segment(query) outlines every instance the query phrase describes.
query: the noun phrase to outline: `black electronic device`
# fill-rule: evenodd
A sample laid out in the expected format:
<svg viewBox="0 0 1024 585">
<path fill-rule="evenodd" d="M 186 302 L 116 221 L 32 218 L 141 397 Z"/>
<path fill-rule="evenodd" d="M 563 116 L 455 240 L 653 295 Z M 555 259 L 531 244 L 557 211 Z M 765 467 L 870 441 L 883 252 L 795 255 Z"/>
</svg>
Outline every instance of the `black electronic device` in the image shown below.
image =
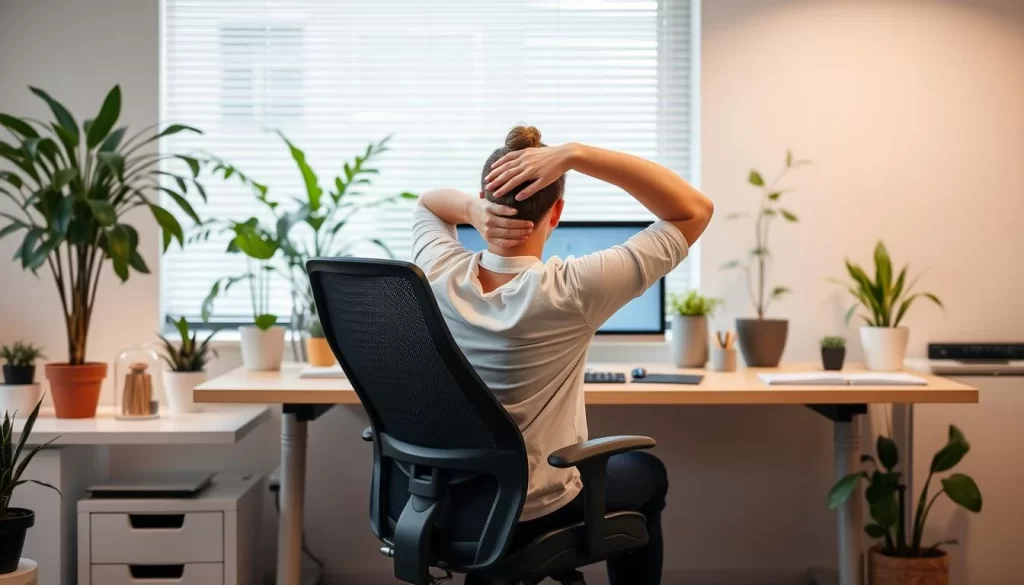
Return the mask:
<svg viewBox="0 0 1024 585">
<path fill-rule="evenodd" d="M 625 374 L 620 372 L 588 371 L 584 373 L 584 381 L 586 384 L 615 383 L 620 383 L 624 384 L 626 381 Z"/>
<path fill-rule="evenodd" d="M 995 364 L 1004 364 L 1010 361 L 1024 360 L 1024 343 L 945 343 L 928 343 L 928 360 L 954 360 L 965 363 L 980 364 L 988 363 Z"/>
<path fill-rule="evenodd" d="M 631 373 L 633 379 L 637 379 L 644 378 L 647 374 L 646 368 L 638 367 L 633 369 Z"/>
<path fill-rule="evenodd" d="M 634 377 L 632 382 L 637 383 L 668 384 L 697 385 L 701 383 L 704 377 L 703 375 L 693 374 L 667 374 L 645 373 L 644 377 Z"/>
</svg>

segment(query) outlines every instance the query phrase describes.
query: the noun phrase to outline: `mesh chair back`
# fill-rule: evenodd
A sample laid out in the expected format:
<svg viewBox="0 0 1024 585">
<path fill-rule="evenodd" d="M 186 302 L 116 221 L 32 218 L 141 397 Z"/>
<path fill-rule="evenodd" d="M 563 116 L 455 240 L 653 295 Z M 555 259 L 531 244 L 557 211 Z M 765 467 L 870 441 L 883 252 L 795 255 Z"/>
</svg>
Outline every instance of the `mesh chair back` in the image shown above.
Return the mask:
<svg viewBox="0 0 1024 585">
<path fill-rule="evenodd" d="M 433 554 L 453 566 L 485 566 L 500 558 L 506 548 L 525 499 L 527 480 L 526 452 L 522 437 L 513 421 L 476 374 L 455 343 L 438 308 L 424 274 L 414 265 L 407 262 L 345 258 L 312 260 L 307 265 L 318 312 L 327 340 L 370 418 L 374 431 L 375 457 L 371 498 L 371 523 L 379 539 L 394 542 L 396 528 L 412 494 L 433 493 L 427 486 L 443 484 L 442 493 L 435 495 L 441 510 L 433 519 Z"/>
</svg>

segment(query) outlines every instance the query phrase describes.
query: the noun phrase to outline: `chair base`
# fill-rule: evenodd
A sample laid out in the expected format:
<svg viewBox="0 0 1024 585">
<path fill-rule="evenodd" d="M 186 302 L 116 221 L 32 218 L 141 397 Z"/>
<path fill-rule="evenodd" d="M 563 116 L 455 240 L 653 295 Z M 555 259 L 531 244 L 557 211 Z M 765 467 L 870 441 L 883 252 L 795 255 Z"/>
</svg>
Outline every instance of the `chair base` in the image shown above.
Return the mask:
<svg viewBox="0 0 1024 585">
<path fill-rule="evenodd" d="M 539 585 L 540 581 L 495 581 L 471 574 L 466 576 L 465 585 Z M 562 585 L 586 585 L 583 574 L 578 571 L 571 571 L 560 575 L 550 577 L 550 579 Z"/>
</svg>

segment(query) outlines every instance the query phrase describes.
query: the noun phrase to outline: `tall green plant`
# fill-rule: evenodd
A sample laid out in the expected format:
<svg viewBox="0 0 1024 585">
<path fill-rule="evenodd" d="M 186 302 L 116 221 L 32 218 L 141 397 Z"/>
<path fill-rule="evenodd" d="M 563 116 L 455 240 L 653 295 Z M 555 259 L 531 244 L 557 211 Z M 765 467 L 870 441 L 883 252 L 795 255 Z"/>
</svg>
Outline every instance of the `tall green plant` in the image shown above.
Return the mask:
<svg viewBox="0 0 1024 585">
<path fill-rule="evenodd" d="M 969 451 L 969 444 L 961 431 L 950 424 L 947 443 L 933 456 L 928 475 L 918 500 L 909 542 L 904 523 L 908 505 L 905 494 L 907 486 L 901 482 L 901 473 L 894 470 L 899 461 L 897 444 L 889 437 L 879 436 L 876 443 L 877 459 L 867 454 L 861 457 L 867 469 L 848 474 L 835 484 L 828 495 L 829 508 L 834 509 L 844 504 L 855 494 L 862 478 L 869 483 L 865 494 L 872 522 L 865 526 L 865 531 L 869 537 L 880 540 L 883 554 L 900 557 L 922 557 L 934 555 L 940 545 L 957 543 L 951 540 L 942 541 L 926 547 L 922 546 L 924 529 L 931 509 L 937 499 L 943 494 L 956 504 L 973 513 L 979 513 L 982 508 L 982 496 L 976 483 L 969 475 L 954 473 L 941 480 L 942 488 L 929 498 L 929 491 L 934 474 L 951 471 Z"/>
<path fill-rule="evenodd" d="M 13 438 L 13 422 L 11 418 L 12 414 L 5 411 L 3 421 L 0 427 L 0 518 L 4 518 L 7 514 L 14 489 L 26 483 L 33 483 L 53 490 L 60 494 L 59 489 L 47 483 L 31 479 L 20 479 L 30 462 L 38 452 L 56 440 L 55 438 L 42 445 L 37 446 L 22 457 L 22 454 L 38 416 L 42 401 L 40 399 L 26 421 L 16 444 Z"/>
<path fill-rule="evenodd" d="M 214 300 L 222 293 L 227 293 L 232 286 L 239 282 L 248 282 L 254 325 L 264 331 L 275 325 L 279 317 L 270 312 L 271 274 L 277 270 L 269 261 L 280 251 L 280 246 L 272 234 L 263 229 L 255 217 L 243 222 L 230 222 L 234 237 L 229 244 L 229 251 L 243 254 L 246 258 L 247 271 L 240 275 L 222 278 L 215 281 L 202 304 L 202 319 L 208 321 L 212 313 Z"/>
<path fill-rule="evenodd" d="M 756 170 L 751 170 L 748 175 L 748 183 L 760 191 L 760 200 L 754 224 L 755 236 L 755 244 L 744 259 L 733 260 L 723 265 L 722 270 L 742 269 L 746 280 L 749 297 L 759 319 L 764 319 L 771 302 L 784 296 L 791 291 L 788 287 L 776 285 L 769 292 L 767 282 L 767 271 L 770 258 L 769 239 L 772 223 L 779 217 L 790 223 L 798 223 L 798 218 L 794 212 L 780 206 L 781 197 L 788 190 L 779 187 L 780 183 L 791 170 L 800 166 L 812 164 L 809 160 L 794 160 L 791 151 L 787 151 L 784 167 L 770 183 L 766 183 L 761 173 Z M 751 216 L 746 211 L 727 214 L 727 221 Z"/>
<path fill-rule="evenodd" d="M 234 177 L 253 189 L 254 196 L 271 213 L 272 222 L 265 226 L 250 218 L 247 229 L 264 243 L 274 245 L 280 252 L 279 258 L 265 257 L 267 270 L 278 275 L 288 283 L 292 304 L 291 324 L 296 340 L 309 331 L 305 322 L 315 315 L 315 305 L 305 269 L 306 262 L 311 258 L 346 256 L 360 243 L 369 243 L 378 247 L 390 258 L 394 254 L 382 240 L 374 238 L 357 238 L 348 236 L 345 229 L 359 212 L 400 199 L 415 199 L 416 195 L 408 192 L 365 198 L 361 189 L 370 185 L 372 176 L 380 174 L 374 165 L 381 156 L 389 151 L 390 136 L 368 145 L 364 151 L 343 164 L 343 173 L 324 183 L 308 162 L 306 153 L 279 132 L 281 138 L 302 179 L 303 194 L 282 198 L 270 198 L 271 189 L 227 162 L 219 159 L 211 159 L 213 173 L 222 173 L 225 179 Z M 239 223 L 215 219 L 205 223 L 193 237 L 206 240 L 213 234 L 229 230 L 237 233 Z M 235 237 L 227 252 L 252 255 Z M 224 291 L 217 285 L 231 281 L 223 279 L 214 285 L 218 289 L 211 292 L 211 298 Z M 297 346 L 297 355 L 304 355 L 305 348 L 300 342 Z M 204 319 L 209 319 L 210 311 L 204 311 Z"/>
<path fill-rule="evenodd" d="M 911 292 L 919 277 L 907 282 L 908 264 L 902 267 L 895 278 L 892 262 L 886 247 L 880 240 L 874 249 L 875 279 L 871 279 L 863 268 L 847 259 L 846 264 L 847 271 L 852 280 L 852 284 L 835 279 L 829 280 L 846 287 L 848 291 L 857 301 L 847 312 L 845 317 L 848 324 L 859 307 L 867 311 L 860 315 L 869 327 L 898 327 L 908 310 L 917 299 L 924 298 L 943 308 L 942 301 L 935 295 L 928 292 Z"/>
<path fill-rule="evenodd" d="M 47 104 L 54 117 L 50 123 L 0 113 L 0 123 L 14 139 L 14 144 L 0 140 L 0 158 L 10 164 L 11 170 L 0 170 L 0 195 L 14 202 L 7 212 L 0 211 L 0 238 L 19 233 L 22 238 L 13 258 L 33 274 L 45 266 L 51 273 L 57 285 L 67 333 L 69 364 L 84 364 L 88 335 L 102 270 L 107 260 L 122 283 L 134 272 L 150 273 L 140 251 L 138 230 L 126 221 L 126 214 L 136 208 L 146 208 L 163 230 L 163 250 L 175 239 L 184 246 L 183 227 L 167 209 L 159 204 L 160 193 L 167 194 L 177 207 L 196 222 L 200 220 L 186 197 L 190 188 L 205 200 L 205 192 L 197 179 L 201 162 L 189 156 L 155 153 L 147 146 L 163 137 L 186 131 L 200 133 L 196 128 L 172 123 L 159 131 L 149 127 L 127 137 L 128 127 L 117 125 L 121 108 L 121 89 L 116 85 L 107 95 L 97 115 L 79 125 L 68 109 L 41 89 L 29 89 Z M 187 164 L 192 174 L 184 176 L 159 170 L 161 160 L 178 158 Z"/>
</svg>

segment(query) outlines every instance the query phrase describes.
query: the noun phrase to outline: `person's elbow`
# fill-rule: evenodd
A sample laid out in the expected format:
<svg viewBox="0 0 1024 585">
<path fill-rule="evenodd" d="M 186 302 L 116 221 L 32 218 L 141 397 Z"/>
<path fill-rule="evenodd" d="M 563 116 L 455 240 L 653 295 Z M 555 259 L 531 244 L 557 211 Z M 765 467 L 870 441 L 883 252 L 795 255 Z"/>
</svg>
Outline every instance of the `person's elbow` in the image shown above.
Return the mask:
<svg viewBox="0 0 1024 585">
<path fill-rule="evenodd" d="M 702 194 L 697 193 L 691 202 L 692 206 L 687 215 L 688 219 L 681 221 L 674 221 L 672 222 L 681 232 L 689 245 L 692 246 L 703 233 L 709 224 L 714 213 L 714 205 L 712 201 Z"/>
</svg>

